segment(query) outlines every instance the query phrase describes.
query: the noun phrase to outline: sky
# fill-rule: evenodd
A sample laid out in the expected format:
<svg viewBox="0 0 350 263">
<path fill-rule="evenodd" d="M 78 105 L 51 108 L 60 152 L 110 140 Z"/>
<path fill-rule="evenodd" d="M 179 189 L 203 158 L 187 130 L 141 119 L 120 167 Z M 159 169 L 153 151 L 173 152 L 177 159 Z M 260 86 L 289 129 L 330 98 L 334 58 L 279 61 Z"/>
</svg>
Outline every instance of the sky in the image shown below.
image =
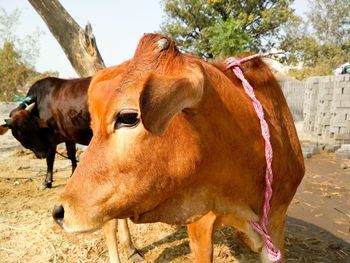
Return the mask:
<svg viewBox="0 0 350 263">
<path fill-rule="evenodd" d="M 159 0 L 59 0 L 62 5 L 76 22 L 77 22 L 83 29 L 88 21 L 91 23 L 93 32 L 97 41 L 97 45 L 106 66 L 110 66 L 119 64 L 132 57 L 139 40 L 144 33 L 150 33 L 159 30 L 162 19 L 164 15 L 161 4 Z M 33 33 L 37 27 L 45 33 L 40 36 L 38 46 L 40 52 L 39 56 L 36 60 L 35 67 L 38 72 L 51 71 L 58 71 L 61 78 L 70 78 L 78 76 L 73 69 L 57 41 L 51 34 L 46 25 L 35 10 L 27 0 L 0 0 L 0 8 L 4 8 L 8 14 L 17 8 L 21 11 L 19 22 L 15 30 L 15 34 L 20 37 Z M 303 0 L 295 0 L 293 7 L 298 15 L 303 15 L 307 7 L 307 1 Z"/>
</svg>

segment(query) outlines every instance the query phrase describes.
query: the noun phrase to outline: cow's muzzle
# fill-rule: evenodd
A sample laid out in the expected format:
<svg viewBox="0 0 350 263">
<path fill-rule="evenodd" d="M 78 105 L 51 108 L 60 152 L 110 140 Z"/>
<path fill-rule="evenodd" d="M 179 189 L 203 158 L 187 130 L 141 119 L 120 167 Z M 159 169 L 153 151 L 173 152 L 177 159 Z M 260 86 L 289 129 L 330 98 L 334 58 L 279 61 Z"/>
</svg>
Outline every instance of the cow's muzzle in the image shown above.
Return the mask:
<svg viewBox="0 0 350 263">
<path fill-rule="evenodd" d="M 63 228 L 64 213 L 64 209 L 62 205 L 55 205 L 52 211 L 52 215 L 54 219 L 57 223 L 59 225 Z"/>
</svg>

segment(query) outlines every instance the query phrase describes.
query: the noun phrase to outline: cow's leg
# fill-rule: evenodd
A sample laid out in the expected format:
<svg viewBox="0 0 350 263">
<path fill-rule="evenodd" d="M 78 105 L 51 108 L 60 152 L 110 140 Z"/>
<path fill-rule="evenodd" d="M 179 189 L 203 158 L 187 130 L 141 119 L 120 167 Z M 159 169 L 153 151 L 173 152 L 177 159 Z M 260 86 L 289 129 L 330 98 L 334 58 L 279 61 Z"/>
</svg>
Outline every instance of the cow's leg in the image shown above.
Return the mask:
<svg viewBox="0 0 350 263">
<path fill-rule="evenodd" d="M 217 217 L 213 212 L 210 212 L 204 216 L 199 220 L 191 224 L 187 225 L 190 242 L 190 246 L 191 252 L 193 258 L 193 262 L 212 262 L 213 252 L 213 247 L 212 240 L 216 225 L 215 224 Z"/>
<path fill-rule="evenodd" d="M 142 255 L 135 247 L 132 242 L 130 232 L 127 221 L 127 219 L 119 219 L 118 222 L 118 235 L 120 243 L 124 250 L 127 254 L 128 255 L 128 259 L 134 261 L 134 262 L 138 262 L 143 260 L 143 256 Z"/>
<path fill-rule="evenodd" d="M 269 263 L 271 262 L 268 257 L 267 252 L 262 236 L 254 230 L 249 221 L 232 215 L 220 216 L 216 222 L 219 226 L 224 225 L 229 225 L 233 227 L 235 232 L 242 242 L 246 245 L 253 251 L 259 253 L 262 263 Z M 275 246 L 281 251 L 283 259 L 284 230 L 285 224 L 285 213 L 275 213 L 269 215 L 269 219 L 268 230 L 271 237 Z"/>
<path fill-rule="evenodd" d="M 118 228 L 118 235 L 120 243 L 127 254 L 129 260 L 136 262 L 142 261 L 143 257 L 140 253 L 134 246 L 131 240 L 130 232 L 127 223 L 127 219 L 122 219 L 118 220 L 114 219 L 109 221 L 104 225 L 103 229 L 106 237 L 106 241 L 108 249 L 110 260 L 111 263 L 119 263 L 120 261 L 118 250 L 117 231 Z"/>
<path fill-rule="evenodd" d="M 47 171 L 45 180 L 39 188 L 39 190 L 43 190 L 47 188 L 51 188 L 52 187 L 53 175 L 53 166 L 55 158 L 56 150 L 56 145 L 50 149 L 47 159 L 46 157 L 47 169 Z"/>
<path fill-rule="evenodd" d="M 253 229 L 248 220 L 232 215 L 227 215 L 225 216 L 221 216 L 217 221 L 220 226 L 228 225 L 232 227 L 237 235 L 241 241 L 253 251 L 257 253 L 260 253 L 264 245 L 263 239 L 262 238 L 259 233 L 258 233 Z"/>
<path fill-rule="evenodd" d="M 105 234 L 106 240 L 110 261 L 110 263 L 120 263 L 120 261 L 118 251 L 118 243 L 116 234 L 117 232 L 117 219 L 113 219 L 107 222 L 106 222 L 103 228 Z"/>
<path fill-rule="evenodd" d="M 72 164 L 72 175 L 77 165 L 76 156 L 76 144 L 74 142 L 68 141 L 66 143 L 65 141 L 67 152 L 68 158 L 71 160 Z"/>
<path fill-rule="evenodd" d="M 268 231 L 270 236 L 273 241 L 274 246 L 280 250 L 282 257 L 282 262 L 284 262 L 284 237 L 285 229 L 286 217 L 286 213 L 284 212 L 277 212 L 273 213 L 269 213 Z M 266 247 L 264 246 L 260 253 L 260 258 L 263 263 L 267 263 L 271 262 L 268 257 Z"/>
</svg>

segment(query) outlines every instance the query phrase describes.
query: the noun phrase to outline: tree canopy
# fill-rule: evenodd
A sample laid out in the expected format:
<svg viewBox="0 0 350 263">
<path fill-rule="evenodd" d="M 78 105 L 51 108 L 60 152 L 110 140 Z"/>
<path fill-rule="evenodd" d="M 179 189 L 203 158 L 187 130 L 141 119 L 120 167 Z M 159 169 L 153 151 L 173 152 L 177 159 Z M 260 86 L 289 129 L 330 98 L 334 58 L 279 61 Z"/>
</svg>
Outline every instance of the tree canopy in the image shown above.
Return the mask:
<svg viewBox="0 0 350 263">
<path fill-rule="evenodd" d="M 38 30 L 20 39 L 16 34 L 16 30 L 21 12 L 16 8 L 11 14 L 7 13 L 5 9 L 0 9 L 0 80 L 1 78 L 0 87 L 0 100 L 12 101 L 15 94 L 23 95 L 33 82 L 48 75 L 58 75 L 58 72 L 45 72 L 41 74 L 37 72 L 34 67 L 35 61 L 39 54 L 39 49 L 37 43 L 41 32 Z"/>
<path fill-rule="evenodd" d="M 41 30 L 37 29 L 29 34 L 26 34 L 22 39 L 16 34 L 17 28 L 21 14 L 21 12 L 19 9 L 15 9 L 12 13 L 8 13 L 4 8 L 0 8 L 0 46 L 3 46 L 5 42 L 11 43 L 13 44 L 13 48 L 18 54 L 22 62 L 28 66 L 32 66 L 34 65 L 39 54 L 38 40 L 43 33 Z"/>
<path fill-rule="evenodd" d="M 77 74 L 82 77 L 87 77 L 95 74 L 97 70 L 106 67 L 97 47 L 96 40 L 92 32 L 92 28 L 89 22 L 83 30 L 61 4 L 58 0 L 28 0 L 33 7 L 41 17 L 54 37 L 55 37 Z"/>
<path fill-rule="evenodd" d="M 161 0 L 166 15 L 161 25 L 161 32 L 173 39 L 182 51 L 196 55 L 206 59 L 223 58 L 245 52 L 267 52 L 273 47 L 280 49 L 285 52 L 284 63 L 291 68 L 290 74 L 298 79 L 302 79 L 316 75 L 330 75 L 335 68 L 350 60 L 350 5 L 340 0 L 309 0 L 306 18 L 298 17 L 291 6 L 294 0 L 245 0 L 241 1 L 235 0 Z"/>
<path fill-rule="evenodd" d="M 321 75 L 330 75 L 335 68 L 350 60 L 350 5 L 341 0 L 309 0 L 309 6 L 305 21 L 300 17 L 285 27 L 286 36 L 281 43 L 281 48 L 287 52 L 286 61 L 289 65 L 294 66 L 289 73 L 301 80 L 310 76 Z"/>
<path fill-rule="evenodd" d="M 14 50 L 14 45 L 9 42 L 5 42 L 2 48 L 0 48 L 0 76 L 1 80 L 0 85 L 0 99 L 9 101 L 13 99 L 13 95 L 20 92 L 20 88 L 25 85 L 28 78 L 36 74 L 34 68 L 28 66 L 21 61 L 21 56 L 18 52 Z"/>
<path fill-rule="evenodd" d="M 176 44 L 184 51 L 203 57 L 205 59 L 211 59 L 218 55 L 224 56 L 236 54 L 246 50 L 258 52 L 265 52 L 275 45 L 278 34 L 283 25 L 290 19 L 294 17 L 293 10 L 291 7 L 293 0 L 183 0 L 164 0 L 162 2 L 166 16 L 161 26 L 161 32 L 175 40 Z"/>
</svg>

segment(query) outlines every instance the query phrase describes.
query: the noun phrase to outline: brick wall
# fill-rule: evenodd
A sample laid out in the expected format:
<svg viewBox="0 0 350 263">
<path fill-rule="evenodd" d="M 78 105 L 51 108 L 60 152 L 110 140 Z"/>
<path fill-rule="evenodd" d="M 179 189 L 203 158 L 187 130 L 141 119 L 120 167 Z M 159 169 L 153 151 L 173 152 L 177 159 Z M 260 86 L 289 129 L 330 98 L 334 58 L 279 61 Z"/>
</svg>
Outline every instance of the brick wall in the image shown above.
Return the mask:
<svg viewBox="0 0 350 263">
<path fill-rule="evenodd" d="M 301 110 L 303 117 L 303 132 L 310 136 L 311 140 L 321 143 L 332 144 L 341 144 L 350 143 L 350 75 L 333 76 L 312 77 L 303 82 L 299 82 L 299 84 L 295 84 L 295 81 L 282 82 L 281 85 L 291 111 L 295 120 L 300 117 L 299 113 Z M 303 86 L 303 88 L 292 88 L 298 85 Z M 304 92 L 303 96 L 299 95 L 302 89 Z M 301 97 L 303 101 L 302 106 L 300 106 Z"/>
<path fill-rule="evenodd" d="M 293 116 L 294 121 L 299 121 L 303 120 L 303 106 L 305 91 L 305 87 L 304 82 L 300 81 L 282 81 L 284 82 L 280 82 L 281 87 L 286 99 L 291 112 Z"/>
</svg>

